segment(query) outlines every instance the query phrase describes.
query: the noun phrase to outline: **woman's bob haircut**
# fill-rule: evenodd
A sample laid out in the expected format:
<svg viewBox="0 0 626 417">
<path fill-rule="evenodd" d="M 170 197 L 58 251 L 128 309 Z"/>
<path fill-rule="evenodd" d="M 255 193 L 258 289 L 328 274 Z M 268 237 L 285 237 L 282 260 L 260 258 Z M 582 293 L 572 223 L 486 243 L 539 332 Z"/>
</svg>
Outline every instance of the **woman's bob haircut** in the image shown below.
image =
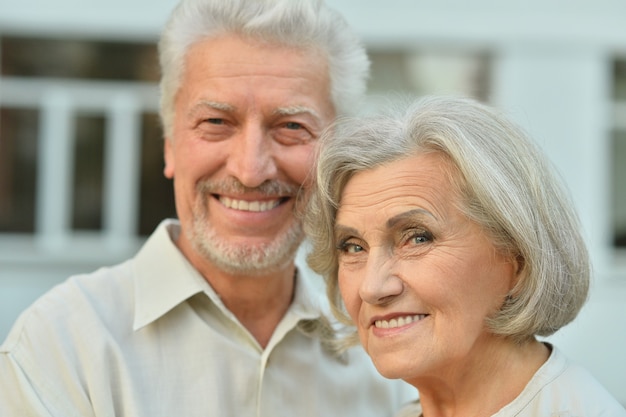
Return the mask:
<svg viewBox="0 0 626 417">
<path fill-rule="evenodd" d="M 511 338 L 520 343 L 536 336 L 550 335 L 574 319 L 587 299 L 590 276 L 590 264 L 576 212 L 567 192 L 545 157 L 523 131 L 494 109 L 471 99 L 455 97 L 431 96 L 402 104 L 390 105 L 384 112 L 367 116 L 340 119 L 324 133 L 319 143 L 315 186 L 304 223 L 313 247 L 308 259 L 310 266 L 326 278 L 328 296 L 334 313 L 344 324 L 352 324 L 343 306 L 337 283 L 338 263 L 334 229 L 337 210 L 341 203 L 342 192 L 354 174 L 411 156 L 426 153 L 441 153 L 451 162 L 454 169 L 447 172 L 461 196 L 461 212 L 485 230 L 500 251 L 517 259 L 520 266 L 519 279 L 501 309 L 487 321 L 488 328 L 495 334 Z M 347 344 L 357 340 L 353 333 Z"/>
</svg>

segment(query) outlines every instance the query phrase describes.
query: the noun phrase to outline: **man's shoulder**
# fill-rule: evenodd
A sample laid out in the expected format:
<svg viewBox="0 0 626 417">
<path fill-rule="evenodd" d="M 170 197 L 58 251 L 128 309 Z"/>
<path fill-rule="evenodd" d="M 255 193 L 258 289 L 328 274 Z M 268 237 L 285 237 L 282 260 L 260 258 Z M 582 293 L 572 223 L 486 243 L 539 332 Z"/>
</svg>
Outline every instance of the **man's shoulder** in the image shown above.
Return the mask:
<svg viewBox="0 0 626 417">
<path fill-rule="evenodd" d="M 132 286 L 129 282 L 131 263 L 127 261 L 112 267 L 101 268 L 91 273 L 72 276 L 45 293 L 20 315 L 0 349 L 0 369 L 6 374 L 0 378 L 2 389 L 24 397 L 16 400 L 17 407 L 30 407 L 34 410 L 60 406 L 64 409 L 78 409 L 80 403 L 83 411 L 89 409 L 89 403 L 83 385 L 90 376 L 107 370 L 106 359 L 111 350 L 111 340 L 132 328 L 132 302 Z"/>
<path fill-rule="evenodd" d="M 151 272 L 158 271 L 157 262 L 163 258 L 158 252 L 168 242 L 169 230 L 176 227 L 177 223 L 171 219 L 161 223 L 135 256 L 110 266 L 103 266 L 91 272 L 73 275 L 56 285 L 41 296 L 21 314 L 11 330 L 1 349 L 9 349 L 27 334 L 31 336 L 45 335 L 52 338 L 67 337 L 68 332 L 84 332 L 88 329 L 104 329 L 125 331 L 132 326 L 135 304 L 136 279 L 141 272 L 142 265 L 147 265 L 153 268 Z"/>
<path fill-rule="evenodd" d="M 133 285 L 132 280 L 132 261 L 128 260 L 114 266 L 101 268 L 90 273 L 74 275 L 47 291 L 25 310 L 20 315 L 0 349 L 2 351 L 11 350 L 25 338 L 43 339 L 47 340 L 46 345 L 52 342 L 57 338 L 67 338 L 72 333 L 93 328 L 97 321 L 101 326 L 105 322 L 113 324 L 121 317 L 132 310 Z"/>
</svg>

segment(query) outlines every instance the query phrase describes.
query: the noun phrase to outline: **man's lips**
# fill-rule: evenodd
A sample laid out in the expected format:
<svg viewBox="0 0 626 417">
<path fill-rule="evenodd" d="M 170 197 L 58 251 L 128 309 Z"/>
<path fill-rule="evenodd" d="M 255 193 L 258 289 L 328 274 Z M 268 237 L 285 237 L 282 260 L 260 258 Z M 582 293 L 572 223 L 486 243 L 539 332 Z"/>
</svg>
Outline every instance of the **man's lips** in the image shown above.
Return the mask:
<svg viewBox="0 0 626 417">
<path fill-rule="evenodd" d="M 380 328 L 384 329 L 401 327 L 409 324 L 415 322 L 422 320 L 429 315 L 426 314 L 413 314 L 409 315 L 404 315 L 396 316 L 392 318 L 373 318 L 371 325 L 376 328 Z"/>
<path fill-rule="evenodd" d="M 237 199 L 219 195 L 221 196 L 216 196 L 221 203 L 226 207 L 233 209 L 244 211 L 257 212 L 263 212 L 271 210 L 275 208 L 287 199 L 285 198 L 281 198 L 266 200 L 245 200 Z"/>
</svg>

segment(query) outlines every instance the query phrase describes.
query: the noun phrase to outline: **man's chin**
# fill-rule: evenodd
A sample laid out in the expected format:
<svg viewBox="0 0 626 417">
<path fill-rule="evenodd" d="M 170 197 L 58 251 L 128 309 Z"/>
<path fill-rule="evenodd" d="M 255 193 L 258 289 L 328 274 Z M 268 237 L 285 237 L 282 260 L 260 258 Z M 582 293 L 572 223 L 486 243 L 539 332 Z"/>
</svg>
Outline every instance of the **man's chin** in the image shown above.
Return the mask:
<svg viewBox="0 0 626 417">
<path fill-rule="evenodd" d="M 195 250 L 205 259 L 223 271 L 233 274 L 258 275 L 282 269 L 288 266 L 293 262 L 297 250 L 304 237 L 301 227 L 293 227 L 272 241 L 256 241 L 252 240 L 248 242 L 242 241 L 234 242 L 219 236 L 211 228 L 207 230 L 196 225 L 192 240 Z M 205 233 L 197 233 L 203 229 Z"/>
<path fill-rule="evenodd" d="M 281 250 L 259 246 L 243 246 L 217 249 L 215 248 L 203 248 L 203 254 L 206 259 L 214 264 L 221 270 L 232 274 L 253 275 L 259 275 L 283 269 L 287 267 L 293 262 L 298 245 L 296 244 L 289 248 L 280 248 Z"/>
</svg>

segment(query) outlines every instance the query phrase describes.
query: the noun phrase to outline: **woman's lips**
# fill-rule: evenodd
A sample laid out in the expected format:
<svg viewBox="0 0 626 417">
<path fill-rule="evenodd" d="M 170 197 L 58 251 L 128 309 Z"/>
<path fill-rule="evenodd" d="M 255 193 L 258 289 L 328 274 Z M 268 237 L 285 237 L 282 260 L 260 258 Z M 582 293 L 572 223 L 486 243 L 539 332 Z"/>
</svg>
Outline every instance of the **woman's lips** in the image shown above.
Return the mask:
<svg viewBox="0 0 626 417">
<path fill-rule="evenodd" d="M 384 329 L 401 327 L 421 320 L 428 316 L 426 314 L 415 314 L 411 315 L 405 315 L 399 316 L 389 319 L 377 319 L 373 320 L 374 327 Z"/>
</svg>

